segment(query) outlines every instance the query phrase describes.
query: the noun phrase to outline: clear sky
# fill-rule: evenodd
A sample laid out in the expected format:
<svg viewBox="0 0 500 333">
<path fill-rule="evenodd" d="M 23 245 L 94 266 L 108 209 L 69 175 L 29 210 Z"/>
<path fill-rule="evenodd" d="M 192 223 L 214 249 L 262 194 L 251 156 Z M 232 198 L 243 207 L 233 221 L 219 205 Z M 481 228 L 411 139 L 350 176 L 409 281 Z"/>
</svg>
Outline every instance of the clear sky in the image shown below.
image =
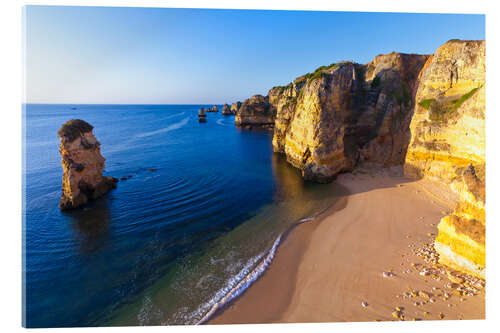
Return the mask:
<svg viewBox="0 0 500 333">
<path fill-rule="evenodd" d="M 179 104 L 229 103 L 247 98 L 257 93 L 265 95 L 272 86 L 287 84 L 295 78 L 320 66 L 343 60 L 367 63 L 379 54 L 393 52 L 432 54 L 436 48 L 450 39 L 485 39 L 485 19 L 483 15 L 376 13 L 344 12 L 225 10 L 148 8 L 28 6 L 25 11 L 26 52 L 25 56 L 26 102 L 43 103 Z"/>
</svg>

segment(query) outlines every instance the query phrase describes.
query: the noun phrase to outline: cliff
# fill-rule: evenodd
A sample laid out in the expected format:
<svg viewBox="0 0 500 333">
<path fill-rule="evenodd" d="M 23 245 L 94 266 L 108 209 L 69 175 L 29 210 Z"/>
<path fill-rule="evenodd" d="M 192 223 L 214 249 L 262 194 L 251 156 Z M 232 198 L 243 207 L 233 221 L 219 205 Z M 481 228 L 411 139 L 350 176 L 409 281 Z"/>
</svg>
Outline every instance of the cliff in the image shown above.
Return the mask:
<svg viewBox="0 0 500 333">
<path fill-rule="evenodd" d="M 273 128 L 276 111 L 274 107 L 269 101 L 269 96 L 255 95 L 254 96 L 244 101 L 236 114 L 235 123 L 238 126 L 248 129 L 255 127 L 269 128 Z"/>
<path fill-rule="evenodd" d="M 116 186 L 117 179 L 112 177 L 106 177 L 102 176 L 105 161 L 100 152 L 100 144 L 92 133 L 93 127 L 83 120 L 75 119 L 77 120 L 71 120 L 62 125 L 58 132 L 60 139 L 60 149 L 63 171 L 61 200 L 59 205 L 61 210 L 65 210 L 75 208 L 83 205 L 89 201 L 97 198 L 103 195 Z"/>
<path fill-rule="evenodd" d="M 351 170 L 359 160 L 365 160 L 387 164 L 403 164 L 409 139 L 409 125 L 414 101 L 412 97 L 417 83 L 417 75 L 429 56 L 392 53 L 387 55 L 379 55 L 371 62 L 365 65 L 348 62 L 343 62 L 320 67 L 315 72 L 301 76 L 285 87 L 274 87 L 269 92 L 269 102 L 277 109 L 273 143 L 274 151 L 285 154 L 288 161 L 301 170 L 305 179 L 322 182 L 331 181 L 339 172 Z"/>
<path fill-rule="evenodd" d="M 454 40 L 446 43 L 437 49 L 433 57 L 429 58 L 422 72 L 416 96 L 417 103 L 410 126 L 411 138 L 404 167 L 406 177 L 431 178 L 445 183 L 460 195 L 460 201 L 452 214 L 443 218 L 438 227 L 439 233 L 435 241 L 435 247 L 440 256 L 440 262 L 483 278 L 485 269 L 485 89 L 485 41 L 462 41 Z"/>
<path fill-rule="evenodd" d="M 287 85 L 271 88 L 266 96 L 257 95 L 245 101 L 239 110 L 236 119 L 236 124 L 242 126 L 274 126 L 273 146 L 274 151 L 285 155 L 288 162 L 301 170 L 304 179 L 319 182 L 329 182 L 340 172 L 351 170 L 358 162 L 365 161 L 388 165 L 404 165 L 405 176 L 416 178 L 430 178 L 446 184 L 459 195 L 460 200 L 454 212 L 440 220 L 435 246 L 441 263 L 484 279 L 485 271 L 485 52 L 485 41 L 451 40 L 437 49 L 434 55 L 392 53 L 378 56 L 366 65 L 344 62 L 319 67 L 313 72 L 299 77 Z"/>
</svg>

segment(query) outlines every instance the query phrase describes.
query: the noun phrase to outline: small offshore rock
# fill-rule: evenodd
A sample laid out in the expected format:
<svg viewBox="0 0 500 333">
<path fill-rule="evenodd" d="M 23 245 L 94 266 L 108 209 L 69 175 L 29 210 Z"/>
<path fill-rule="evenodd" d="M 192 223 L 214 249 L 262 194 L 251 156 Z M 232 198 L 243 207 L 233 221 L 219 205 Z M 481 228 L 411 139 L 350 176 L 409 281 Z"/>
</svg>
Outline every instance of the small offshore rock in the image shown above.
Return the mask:
<svg viewBox="0 0 500 333">
<path fill-rule="evenodd" d="M 229 105 L 228 104 L 224 104 L 223 107 L 222 111 L 222 115 L 233 115 L 232 111 L 231 110 Z"/>
</svg>

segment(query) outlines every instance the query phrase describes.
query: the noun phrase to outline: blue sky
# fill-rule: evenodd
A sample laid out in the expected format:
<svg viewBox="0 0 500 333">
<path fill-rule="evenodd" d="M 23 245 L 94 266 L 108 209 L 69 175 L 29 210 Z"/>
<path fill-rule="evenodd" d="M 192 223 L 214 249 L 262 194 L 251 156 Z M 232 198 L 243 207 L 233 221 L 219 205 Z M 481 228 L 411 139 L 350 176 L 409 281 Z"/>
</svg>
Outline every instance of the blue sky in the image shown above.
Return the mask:
<svg viewBox="0 0 500 333">
<path fill-rule="evenodd" d="M 344 60 L 366 63 L 379 54 L 393 52 L 431 54 L 448 39 L 485 39 L 485 20 L 483 15 L 376 13 L 342 12 L 282 11 L 86 7 L 28 6 L 25 10 L 26 47 L 25 51 L 26 102 L 43 103 L 187 104 L 228 103 L 245 99 L 256 93 L 265 95 L 272 86 L 286 84 L 295 78 L 322 65 Z"/>
</svg>

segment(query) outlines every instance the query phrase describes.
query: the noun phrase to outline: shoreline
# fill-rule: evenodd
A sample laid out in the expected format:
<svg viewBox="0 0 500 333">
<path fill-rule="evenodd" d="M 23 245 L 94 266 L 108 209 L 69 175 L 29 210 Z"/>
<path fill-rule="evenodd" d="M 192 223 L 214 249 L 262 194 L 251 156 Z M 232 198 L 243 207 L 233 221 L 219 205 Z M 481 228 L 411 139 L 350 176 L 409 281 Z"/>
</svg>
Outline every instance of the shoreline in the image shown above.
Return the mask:
<svg viewBox="0 0 500 333">
<path fill-rule="evenodd" d="M 386 168 L 365 165 L 350 173 L 340 175 L 336 182 L 347 188 L 350 194 L 340 200 L 332 207 L 309 223 L 304 223 L 291 230 L 276 252 L 276 256 L 267 271 L 239 297 L 217 312 L 206 324 L 228 324 L 366 321 L 464 319 L 485 319 L 484 289 L 479 290 L 475 296 L 458 295 L 448 278 L 444 267 L 438 275 L 421 274 L 423 270 L 432 269 L 432 265 L 423 260 L 421 255 L 433 242 L 440 218 L 454 207 L 457 197 L 443 186 L 427 180 L 416 180 L 404 178 L 400 167 Z"/>
<path fill-rule="evenodd" d="M 301 258 L 307 247 L 314 231 L 322 220 L 345 207 L 347 201 L 347 197 L 340 197 L 332 206 L 315 216 L 313 221 L 297 224 L 283 234 L 281 239 L 281 243 L 276 252 L 275 258 L 260 278 L 255 281 L 241 296 L 228 303 L 214 314 L 211 318 L 207 320 L 206 324 L 219 324 L 220 316 L 225 317 L 229 312 L 232 319 L 237 321 L 237 323 L 253 323 L 253 324 L 278 322 L 280 317 L 285 311 L 290 303 L 292 294 L 289 292 L 294 290 L 295 286 L 295 279 Z M 273 290 L 272 293 L 262 293 L 261 290 Z M 259 302 L 254 301 L 259 298 Z"/>
</svg>

